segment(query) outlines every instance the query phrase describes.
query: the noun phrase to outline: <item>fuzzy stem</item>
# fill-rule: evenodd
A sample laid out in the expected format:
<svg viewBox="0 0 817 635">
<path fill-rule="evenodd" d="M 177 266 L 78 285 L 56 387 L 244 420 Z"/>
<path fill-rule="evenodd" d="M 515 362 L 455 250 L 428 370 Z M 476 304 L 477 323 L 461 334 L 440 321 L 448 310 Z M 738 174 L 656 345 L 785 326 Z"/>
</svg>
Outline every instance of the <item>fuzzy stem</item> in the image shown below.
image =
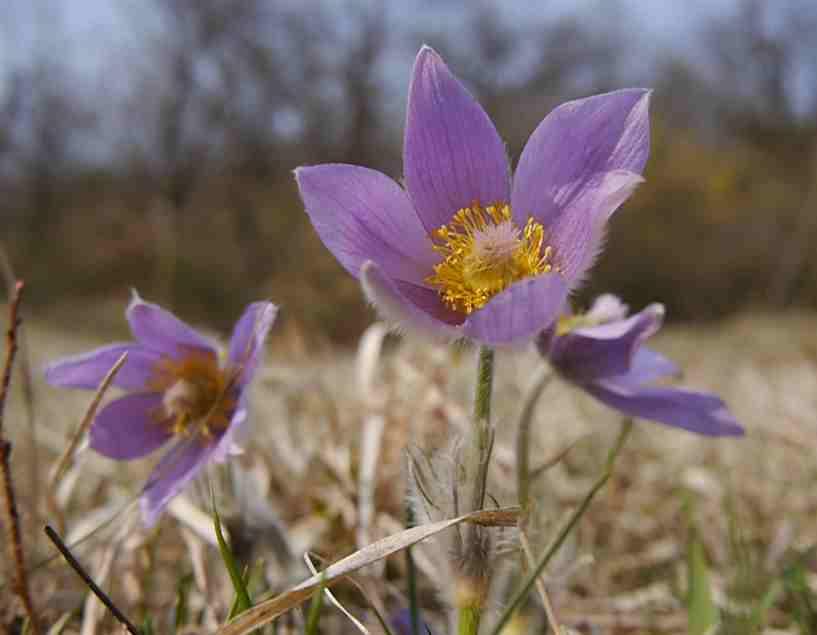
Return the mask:
<svg viewBox="0 0 817 635">
<path fill-rule="evenodd" d="M 536 565 L 531 571 L 521 587 L 508 603 L 500 618 L 494 627 L 492 634 L 499 635 L 517 609 L 525 599 L 539 577 L 580 519 L 584 514 L 598 491 L 604 486 L 611 476 L 615 462 L 632 429 L 632 419 L 627 419 L 624 423 L 614 445 L 608 453 L 603 472 L 585 496 L 578 507 L 571 515 L 567 522 Z"/>
<path fill-rule="evenodd" d="M 533 412 L 539 399 L 551 377 L 550 369 L 543 365 L 537 372 L 533 379 L 526 395 L 523 408 L 519 418 L 517 429 L 516 447 L 517 473 L 517 485 L 518 503 L 521 509 L 521 526 L 525 526 L 530 509 L 530 483 L 531 479 L 530 462 L 530 443 L 531 425 L 533 417 Z"/>
<path fill-rule="evenodd" d="M 490 414 L 494 367 L 494 350 L 484 346 L 479 349 L 473 420 L 474 430 L 474 438 L 473 457 L 475 469 L 468 477 L 475 476 L 471 507 L 465 511 L 477 511 L 483 509 L 486 486 L 487 473 L 490 460 L 493 442 L 493 433 L 490 421 Z"/>
<path fill-rule="evenodd" d="M 494 368 L 494 350 L 484 346 L 479 348 L 471 441 L 471 446 L 466 449 L 464 478 L 471 487 L 471 499 L 465 512 L 481 510 L 484 505 L 487 477 L 493 445 L 493 433 L 490 418 Z M 459 583 L 462 589 L 457 600 L 459 635 L 477 635 L 486 594 L 488 570 L 485 530 L 477 525 L 468 527 L 462 551 Z"/>
</svg>

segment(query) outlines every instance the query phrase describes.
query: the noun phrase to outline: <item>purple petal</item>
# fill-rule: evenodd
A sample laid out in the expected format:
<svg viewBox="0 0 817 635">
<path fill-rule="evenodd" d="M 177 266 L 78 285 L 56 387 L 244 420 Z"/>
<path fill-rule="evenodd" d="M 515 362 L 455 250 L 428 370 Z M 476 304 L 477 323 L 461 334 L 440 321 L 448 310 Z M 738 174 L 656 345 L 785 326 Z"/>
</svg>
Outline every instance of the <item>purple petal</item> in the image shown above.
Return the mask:
<svg viewBox="0 0 817 635">
<path fill-rule="evenodd" d="M 60 387 L 89 389 L 95 390 L 123 353 L 128 352 L 128 357 L 113 380 L 113 385 L 128 390 L 143 390 L 150 379 L 156 365 L 161 359 L 160 355 L 139 345 L 121 343 L 102 347 L 86 353 L 61 359 L 47 366 L 45 370 L 45 378 L 48 383 Z"/>
<path fill-rule="evenodd" d="M 240 375 L 237 381 L 240 386 L 245 386 L 251 381 L 260 361 L 263 351 L 264 342 L 277 314 L 277 307 L 269 302 L 257 302 L 248 306 L 244 313 L 236 324 L 231 337 L 228 358 L 229 366 L 240 371 Z"/>
<path fill-rule="evenodd" d="M 551 324 L 559 315 L 567 298 L 568 290 L 564 280 L 560 275 L 553 273 L 519 281 L 494 297 L 482 308 L 470 315 L 463 326 L 463 331 L 466 336 L 482 344 L 490 346 L 511 345 L 519 344 L 532 339 Z"/>
<path fill-rule="evenodd" d="M 573 380 L 580 382 L 627 373 L 631 368 L 634 357 L 644 341 L 659 329 L 663 320 L 664 310 L 662 305 L 653 304 L 637 314 L 628 318 L 593 327 L 580 328 L 554 339 L 551 345 L 549 354 L 550 360 L 556 369 Z"/>
<path fill-rule="evenodd" d="M 518 224 L 523 225 L 531 215 L 547 227 L 554 223 L 556 218 L 585 188 L 585 182 L 598 173 L 620 170 L 642 174 L 649 151 L 649 121 L 648 117 L 649 91 L 641 89 L 626 89 L 565 103 L 554 110 L 541 122 L 529 139 L 520 158 L 514 179 L 512 198 L 513 212 Z"/>
<path fill-rule="evenodd" d="M 407 190 L 428 234 L 450 221 L 455 212 L 476 202 L 485 205 L 509 200 L 509 166 L 504 145 L 488 115 L 453 75 L 436 52 L 424 45 L 416 58 L 409 90 L 404 149 L 404 167 Z"/>
<path fill-rule="evenodd" d="M 218 441 L 212 455 L 212 460 L 219 463 L 224 463 L 231 454 L 240 453 L 239 442 L 245 435 L 248 413 L 246 399 L 242 398 L 238 407 L 233 415 L 229 425 Z"/>
<path fill-rule="evenodd" d="M 673 362 L 657 352 L 642 346 L 636 352 L 632 361 L 631 368 L 627 371 L 626 375 L 621 378 L 633 384 L 644 384 L 668 377 L 676 377 L 680 375 L 680 368 Z"/>
<path fill-rule="evenodd" d="M 456 339 L 462 335 L 461 330 L 451 321 L 463 319 L 444 307 L 434 291 L 410 285 L 401 285 L 384 274 L 376 264 L 370 261 L 361 266 L 361 281 L 364 292 L 370 302 L 372 302 L 384 318 L 413 332 L 419 332 L 433 339 L 442 340 Z"/>
<path fill-rule="evenodd" d="M 406 608 L 402 608 L 392 614 L 389 621 L 390 625 L 397 635 L 412 635 L 413 631 L 413 627 L 411 613 L 410 609 Z M 424 622 L 421 615 L 418 615 L 419 621 L 417 625 L 417 631 L 418 635 L 432 635 L 432 631 L 428 624 Z"/>
<path fill-rule="evenodd" d="M 141 496 L 141 506 L 144 524 L 148 527 L 153 526 L 170 500 L 183 490 L 186 485 L 194 478 L 209 459 L 215 446 L 212 444 L 204 445 L 194 438 L 180 443 L 170 449 L 162 458 L 152 472 Z"/>
<path fill-rule="evenodd" d="M 643 182 L 643 178 L 636 173 L 624 171 L 614 171 L 597 175 L 584 181 L 581 190 L 552 222 L 547 228 L 546 241 L 554 249 L 553 262 L 568 281 L 571 289 L 576 287 L 597 257 L 601 249 L 605 226 L 610 216 L 630 195 L 639 184 Z"/>
<path fill-rule="evenodd" d="M 155 304 L 144 302 L 135 291 L 131 302 L 126 312 L 126 316 L 134 337 L 145 347 L 166 356 L 176 358 L 189 354 L 190 350 L 201 349 L 217 354 L 217 349 L 211 341 L 199 334 L 172 314 Z"/>
<path fill-rule="evenodd" d="M 108 403 L 97 415 L 90 429 L 90 447 L 106 457 L 117 460 L 128 460 L 140 458 L 154 451 L 168 440 L 171 436 L 166 426 L 156 419 L 157 413 L 161 413 L 162 405 L 162 395 L 158 393 L 142 393 L 124 396 Z"/>
<path fill-rule="evenodd" d="M 587 384 L 584 388 L 603 403 L 628 416 L 651 420 L 707 436 L 738 436 L 744 434 L 744 430 L 731 414 L 722 400 L 713 394 L 679 389 L 654 387 L 644 387 L 622 381 L 608 379 Z"/>
<path fill-rule="evenodd" d="M 390 178 L 377 171 L 357 166 L 337 164 L 298 168 L 294 174 L 307 212 L 317 233 L 326 246 L 349 272 L 357 278 L 362 264 L 368 260 L 374 261 L 392 278 L 421 283 L 440 259 L 404 190 Z"/>
</svg>

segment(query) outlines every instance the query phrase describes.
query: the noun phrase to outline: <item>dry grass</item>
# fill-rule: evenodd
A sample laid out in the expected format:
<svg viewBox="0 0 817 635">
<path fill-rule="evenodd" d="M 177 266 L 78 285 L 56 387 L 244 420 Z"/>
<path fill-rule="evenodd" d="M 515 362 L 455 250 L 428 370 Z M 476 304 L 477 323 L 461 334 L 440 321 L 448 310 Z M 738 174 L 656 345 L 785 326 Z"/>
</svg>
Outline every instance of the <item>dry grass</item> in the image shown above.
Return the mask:
<svg viewBox="0 0 817 635">
<path fill-rule="evenodd" d="M 616 474 L 549 571 L 547 583 L 553 608 L 562 622 L 587 632 L 685 633 L 685 491 L 695 495 L 694 515 L 712 568 L 717 600 L 728 609 L 740 600 L 733 588 L 750 560 L 759 585 L 780 570 L 787 551 L 812 545 L 817 531 L 817 331 L 813 315 L 747 315 L 714 327 L 669 327 L 654 343 L 686 368 L 685 384 L 719 391 L 748 430 L 746 439 L 714 441 L 640 422 L 618 462 Z M 308 575 L 301 556 L 307 549 L 329 562 L 404 526 L 405 447 L 444 451 L 466 423 L 474 371 L 472 351 L 388 338 L 380 355 L 378 333 L 372 334 L 362 353 L 312 353 L 280 336 L 272 343 L 267 365 L 254 389 L 253 431 L 244 455 L 227 469 L 210 472 L 237 554 L 249 566 L 254 591 L 278 591 Z M 152 462 L 116 463 L 84 450 L 55 495 L 65 516 L 68 541 L 77 539 L 115 513 L 118 517 L 74 550 L 126 614 L 137 623 L 150 614 L 157 632 L 171 632 L 180 579 L 189 574 L 189 622 L 211 632 L 225 619 L 233 594 L 215 548 L 203 485 L 191 489 L 152 532 L 141 529 L 131 504 Z M 559 383 L 549 386 L 535 416 L 534 466 L 578 440 L 576 446 L 535 484 L 537 503 L 531 538 L 533 551 L 541 551 L 564 516 L 589 488 L 617 431 L 615 415 Z M 34 518 L 51 518 L 43 498 L 34 502 L 27 467 L 35 448 L 43 465 L 52 467 L 93 396 L 89 393 L 60 391 L 46 386 L 36 377 L 37 448 L 26 447 L 22 395 L 14 392 L 6 419 L 24 520 L 28 562 L 37 563 L 53 553 Z M 494 406 L 498 440 L 488 489 L 500 505 L 514 504 L 513 431 L 523 390 L 538 358 L 531 352 L 499 353 Z M 64 632 L 100 633 L 116 631 L 116 624 L 86 601 L 86 588 L 56 559 L 33 570 L 34 600 L 46 626 L 72 611 Z M 394 556 L 356 577 L 369 600 L 351 583 L 335 588 L 339 601 L 376 632 L 370 602 L 389 611 L 406 603 L 405 560 Z M 28 324 L 33 369 L 40 369 L 45 361 L 105 343 L 103 336 L 82 335 L 50 322 Z M 447 577 L 433 544 L 414 549 L 420 573 L 420 603 L 442 634 Z M 354 626 L 336 609 L 325 605 L 322 633 L 356 632 Z M 775 605 L 768 622 L 779 629 L 795 628 L 784 604 Z M 515 559 L 508 559 L 508 571 L 497 576 L 498 602 L 514 581 Z M 1 618 L 6 625 L 17 608 L 9 598 Z M 540 609 L 531 604 L 531 633 Z"/>
</svg>

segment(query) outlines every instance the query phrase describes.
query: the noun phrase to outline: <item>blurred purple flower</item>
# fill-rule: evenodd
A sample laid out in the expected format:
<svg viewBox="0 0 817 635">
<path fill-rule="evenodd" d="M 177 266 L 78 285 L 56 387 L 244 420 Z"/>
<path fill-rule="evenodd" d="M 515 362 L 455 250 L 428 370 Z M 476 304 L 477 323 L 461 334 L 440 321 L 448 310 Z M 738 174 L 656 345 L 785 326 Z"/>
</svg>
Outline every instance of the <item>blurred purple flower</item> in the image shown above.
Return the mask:
<svg viewBox="0 0 817 635">
<path fill-rule="evenodd" d="M 428 335 L 452 339 L 465 337 L 486 345 L 513 344 L 531 339 L 556 319 L 570 290 L 577 286 L 599 252 L 606 221 L 639 184 L 649 151 L 648 91 L 640 89 L 621 90 L 565 103 L 549 114 L 531 135 L 520 157 L 513 183 L 505 147 L 489 117 L 431 48 L 423 47 L 417 56 L 409 90 L 404 148 L 405 190 L 382 172 L 342 163 L 297 168 L 295 175 L 304 205 L 319 236 L 344 267 L 361 282 L 368 297 L 387 318 Z"/>
<path fill-rule="evenodd" d="M 659 330 L 663 320 L 664 308 L 659 304 L 652 304 L 637 314 L 627 318 L 627 307 L 611 294 L 598 297 L 588 314 L 561 318 L 556 327 L 542 333 L 537 341 L 539 350 L 561 376 L 612 408 L 628 416 L 652 420 L 707 436 L 738 436 L 744 433 L 743 429 L 730 413 L 722 400 L 713 394 L 668 387 L 649 385 L 656 380 L 679 374 L 677 366 L 662 355 L 643 346 L 644 341 Z"/>
<path fill-rule="evenodd" d="M 411 616 L 411 612 L 409 608 L 402 608 L 392 614 L 389 621 L 391 627 L 397 635 L 413 635 Z M 418 635 L 433 635 L 431 628 L 423 620 L 421 615 L 418 626 Z"/>
<path fill-rule="evenodd" d="M 129 460 L 143 457 L 171 440 L 177 441 L 157 464 L 142 493 L 141 504 L 144 521 L 149 526 L 154 524 L 165 507 L 211 459 L 222 463 L 235 448 L 236 435 L 247 419 L 246 389 L 259 365 L 265 339 L 278 309 L 268 301 L 250 304 L 235 326 L 224 363 L 219 363 L 219 353 L 215 344 L 157 305 L 144 302 L 135 294 L 125 314 L 136 342 L 109 345 L 84 354 L 57 361 L 45 369 L 46 380 L 55 386 L 95 390 L 119 357 L 126 351 L 129 356 L 112 383 L 129 393 L 103 406 L 90 428 L 90 446 L 102 455 L 117 460 Z"/>
</svg>

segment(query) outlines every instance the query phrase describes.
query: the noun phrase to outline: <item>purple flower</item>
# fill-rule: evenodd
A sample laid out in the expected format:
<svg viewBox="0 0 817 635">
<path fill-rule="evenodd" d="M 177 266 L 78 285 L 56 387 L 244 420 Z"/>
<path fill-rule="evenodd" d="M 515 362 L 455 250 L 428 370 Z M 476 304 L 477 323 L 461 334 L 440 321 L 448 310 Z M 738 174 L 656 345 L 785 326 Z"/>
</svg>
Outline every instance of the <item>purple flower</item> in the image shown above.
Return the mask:
<svg viewBox="0 0 817 635">
<path fill-rule="evenodd" d="M 411 616 L 411 612 L 409 608 L 403 608 L 394 612 L 390 618 L 390 625 L 397 635 L 413 635 Z M 432 630 L 420 615 L 418 630 L 419 635 L 433 635 Z"/>
<path fill-rule="evenodd" d="M 522 153 L 512 182 L 505 147 L 488 116 L 432 49 L 424 46 L 417 56 L 409 90 L 404 149 L 405 190 L 383 173 L 353 165 L 329 164 L 298 168 L 295 175 L 305 207 L 319 236 L 344 267 L 361 282 L 368 297 L 388 319 L 430 335 L 450 339 L 465 337 L 490 346 L 528 341 L 556 319 L 569 292 L 578 285 L 598 253 L 607 220 L 639 184 L 649 151 L 648 90 L 622 90 L 565 103 L 549 114 L 533 132 Z"/>
<path fill-rule="evenodd" d="M 216 345 L 157 305 L 144 302 L 135 294 L 125 314 L 136 342 L 109 345 L 87 353 L 55 362 L 46 368 L 45 377 L 51 385 L 94 390 L 124 351 L 129 356 L 114 380 L 114 385 L 129 392 L 104 406 L 97 415 L 90 430 L 90 446 L 104 456 L 117 460 L 139 459 L 169 442 L 175 442 L 157 465 L 144 488 L 141 499 L 143 517 L 146 525 L 153 525 L 166 505 L 211 459 L 222 463 L 235 447 L 236 435 L 247 420 L 246 390 L 259 365 L 265 339 L 278 309 L 268 301 L 250 304 L 234 328 L 226 357 L 221 364 Z"/>
<path fill-rule="evenodd" d="M 627 308 L 615 296 L 605 295 L 598 298 L 589 312 L 583 315 L 562 318 L 556 327 L 543 332 L 537 340 L 539 350 L 561 376 L 612 408 L 628 416 L 652 420 L 708 436 L 738 436 L 745 432 L 730 413 L 722 400 L 713 394 L 650 384 L 656 380 L 679 374 L 676 365 L 658 353 L 643 346 L 644 341 L 659 330 L 665 313 L 662 304 L 652 304 L 637 314 L 627 318 Z"/>
</svg>

